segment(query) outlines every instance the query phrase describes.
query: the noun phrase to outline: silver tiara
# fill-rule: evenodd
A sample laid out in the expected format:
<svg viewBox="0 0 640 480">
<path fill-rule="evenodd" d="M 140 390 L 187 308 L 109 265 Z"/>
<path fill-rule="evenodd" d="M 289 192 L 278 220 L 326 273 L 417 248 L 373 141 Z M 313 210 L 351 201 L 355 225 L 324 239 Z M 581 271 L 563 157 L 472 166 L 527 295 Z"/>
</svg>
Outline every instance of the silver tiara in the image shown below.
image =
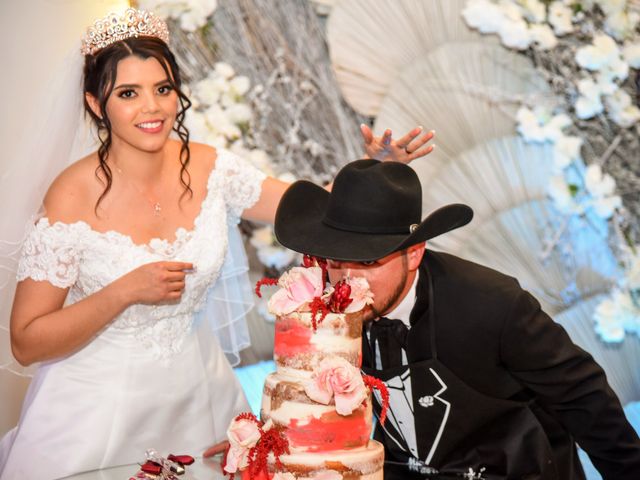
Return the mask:
<svg viewBox="0 0 640 480">
<path fill-rule="evenodd" d="M 86 34 L 82 40 L 81 51 L 83 55 L 93 54 L 103 48 L 115 42 L 133 37 L 144 36 L 149 36 L 156 37 L 168 44 L 169 38 L 169 33 L 167 25 L 162 19 L 150 12 L 129 8 L 121 15 L 112 13 L 102 19 L 96 20 L 92 26 L 88 28 Z"/>
</svg>

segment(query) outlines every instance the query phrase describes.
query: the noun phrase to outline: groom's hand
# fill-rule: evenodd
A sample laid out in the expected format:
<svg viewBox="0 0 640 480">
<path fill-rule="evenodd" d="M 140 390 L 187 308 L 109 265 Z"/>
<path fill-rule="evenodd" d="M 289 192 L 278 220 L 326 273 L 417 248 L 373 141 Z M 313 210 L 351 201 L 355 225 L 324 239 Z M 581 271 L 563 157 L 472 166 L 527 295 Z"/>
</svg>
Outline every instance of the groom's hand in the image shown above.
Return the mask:
<svg viewBox="0 0 640 480">
<path fill-rule="evenodd" d="M 204 451 L 203 456 L 205 458 L 211 457 L 217 454 L 222 453 L 227 449 L 229 445 L 229 441 L 225 441 L 218 443 L 208 448 Z"/>
</svg>

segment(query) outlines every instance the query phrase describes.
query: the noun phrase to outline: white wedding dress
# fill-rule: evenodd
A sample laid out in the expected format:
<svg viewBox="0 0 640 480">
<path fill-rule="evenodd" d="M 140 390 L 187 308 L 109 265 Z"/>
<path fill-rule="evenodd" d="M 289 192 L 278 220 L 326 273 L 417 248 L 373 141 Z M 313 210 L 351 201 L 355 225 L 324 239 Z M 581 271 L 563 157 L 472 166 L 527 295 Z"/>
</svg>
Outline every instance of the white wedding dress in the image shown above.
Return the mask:
<svg viewBox="0 0 640 480">
<path fill-rule="evenodd" d="M 93 230 L 84 222 L 50 224 L 47 218 L 40 218 L 26 239 L 18 272 L 18 281 L 28 277 L 64 288 L 70 287 L 66 303 L 73 303 L 99 290 L 119 277 L 146 263 L 164 260 L 193 262 L 198 270 L 188 275 L 182 300 L 178 304 L 158 306 L 136 305 L 129 307 L 82 349 L 66 357 L 40 364 L 27 393 L 18 426 L 6 434 L 0 443 L 0 476 L 2 480 L 25 479 L 53 479 L 88 470 L 143 461 L 146 449 L 154 448 L 161 453 L 200 455 L 207 447 L 224 439 L 228 424 L 235 415 L 249 408 L 240 386 L 224 354 L 201 312 L 209 287 L 220 277 L 228 247 L 228 227 L 234 228 L 242 211 L 256 203 L 265 175 L 229 151 L 220 150 L 208 183 L 208 192 L 192 230 L 178 229 L 175 241 L 155 239 L 144 245 L 135 245 L 129 236 L 113 231 L 102 233 Z"/>
</svg>

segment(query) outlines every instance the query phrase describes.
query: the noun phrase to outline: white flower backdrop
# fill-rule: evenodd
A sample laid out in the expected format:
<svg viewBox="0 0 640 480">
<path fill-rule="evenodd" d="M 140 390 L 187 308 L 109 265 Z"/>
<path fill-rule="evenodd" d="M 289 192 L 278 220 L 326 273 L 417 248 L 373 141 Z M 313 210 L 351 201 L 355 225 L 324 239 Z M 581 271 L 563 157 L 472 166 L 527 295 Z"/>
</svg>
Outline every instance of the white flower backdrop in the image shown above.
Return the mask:
<svg viewBox="0 0 640 480">
<path fill-rule="evenodd" d="M 640 231 L 638 222 L 640 182 L 640 2 L 632 0 L 320 0 L 309 2 L 270 2 L 266 0 L 202 0 L 178 1 L 145 0 L 138 4 L 172 19 L 174 46 L 183 60 L 195 109 L 186 117 L 194 139 L 240 152 L 268 173 L 287 179 L 307 178 L 320 182 L 328 180 L 341 165 L 360 156 L 358 122 L 368 117 L 378 131 L 389 126 L 398 134 L 418 125 L 436 129 L 437 151 L 414 165 L 423 183 L 425 213 L 448 201 L 466 202 L 477 212 L 472 225 L 433 241 L 433 245 L 514 275 L 570 333 L 576 343 L 591 352 L 604 367 L 615 390 L 630 409 L 640 398 Z M 263 265 L 279 271 L 300 260 L 275 244 L 271 228 L 252 228 L 250 241 Z"/>
<path fill-rule="evenodd" d="M 487 34 L 496 34 L 504 45 L 510 49 L 522 51 L 538 65 L 537 69 L 552 87 L 553 96 L 547 105 L 532 106 L 523 102 L 516 115 L 517 130 L 527 142 L 550 143 L 553 147 L 553 173 L 549 180 L 548 192 L 559 214 L 565 217 L 561 230 L 576 216 L 603 242 L 612 241 L 612 252 L 621 264 L 621 268 L 612 268 L 611 272 L 603 271 L 613 287 L 612 294 L 596 307 L 594 318 L 596 331 L 606 342 L 622 342 L 626 333 L 640 334 L 640 305 L 638 301 L 637 281 L 632 280 L 638 261 L 635 239 L 637 234 L 636 225 L 629 225 L 631 218 L 623 203 L 613 176 L 603 170 L 614 151 L 632 161 L 639 154 L 638 133 L 640 110 L 632 98 L 637 96 L 636 69 L 640 67 L 640 36 L 637 31 L 640 20 L 640 6 L 632 2 L 616 0 L 560 0 L 543 2 L 539 0 L 512 1 L 469 0 L 461 13 L 469 26 Z M 562 230 L 554 238 L 554 248 L 562 248 L 563 234 Z M 628 194 L 637 196 L 637 188 Z"/>
<path fill-rule="evenodd" d="M 321 22 L 311 6 L 326 12 L 332 2 L 305 3 L 257 1 L 223 2 L 197 0 L 185 1 L 143 0 L 138 2 L 139 7 L 152 10 L 169 20 L 173 31 L 174 45 L 189 83 L 188 90 L 194 104 L 185 121 L 193 140 L 227 148 L 249 159 L 253 164 L 267 173 L 290 183 L 301 177 L 321 182 L 329 182 L 338 167 L 360 156 L 358 125 L 360 119 L 344 105 L 338 88 L 332 76 L 322 32 Z M 270 275 L 276 275 L 287 267 L 300 261 L 299 256 L 277 245 L 271 227 L 245 226 L 257 256 Z M 291 17 L 298 19 L 297 30 L 288 23 Z M 261 302 L 258 308 L 265 317 L 271 319 Z M 235 65 L 245 74 L 236 74 Z"/>
</svg>

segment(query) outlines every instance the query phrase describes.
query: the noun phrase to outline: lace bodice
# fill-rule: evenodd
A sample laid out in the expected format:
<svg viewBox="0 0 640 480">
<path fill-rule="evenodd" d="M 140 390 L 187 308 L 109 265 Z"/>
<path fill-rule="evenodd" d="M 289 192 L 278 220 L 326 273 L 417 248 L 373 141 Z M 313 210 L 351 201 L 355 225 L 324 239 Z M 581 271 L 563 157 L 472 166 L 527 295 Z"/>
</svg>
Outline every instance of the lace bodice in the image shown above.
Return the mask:
<svg viewBox="0 0 640 480">
<path fill-rule="evenodd" d="M 184 294 L 180 303 L 154 306 L 137 304 L 128 308 L 111 323 L 106 330 L 134 334 L 141 347 L 151 349 L 155 356 L 167 358 L 180 351 L 183 339 L 190 331 L 194 315 L 202 306 L 207 289 L 218 278 L 226 255 L 228 242 L 228 224 L 237 223 L 243 210 L 250 207 L 258 200 L 265 175 L 238 156 L 226 150 L 219 150 L 215 165 L 208 180 L 208 190 L 192 230 L 177 229 L 175 241 L 154 238 L 148 244 L 136 245 L 129 236 L 115 231 L 98 232 L 82 221 L 69 224 L 58 222 L 51 224 L 45 216 L 34 224 L 25 241 L 17 275 L 18 281 L 28 278 L 48 282 L 57 287 L 70 288 L 65 304 L 74 303 L 99 290 L 128 272 L 146 263 L 166 260 L 192 262 L 198 269 L 187 276 Z"/>
</svg>

